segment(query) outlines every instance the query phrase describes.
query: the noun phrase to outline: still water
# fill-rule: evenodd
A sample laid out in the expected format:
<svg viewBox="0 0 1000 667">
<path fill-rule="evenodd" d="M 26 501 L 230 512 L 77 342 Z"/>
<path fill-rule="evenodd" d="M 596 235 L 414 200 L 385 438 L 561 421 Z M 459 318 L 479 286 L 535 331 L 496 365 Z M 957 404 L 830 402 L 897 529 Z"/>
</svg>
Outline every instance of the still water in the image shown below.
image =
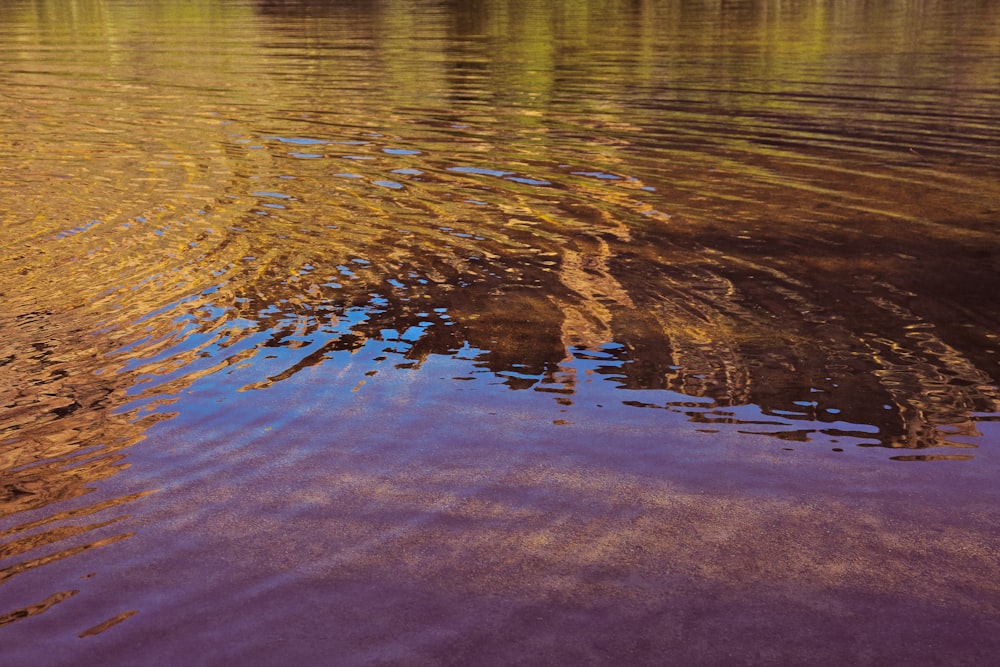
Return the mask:
<svg viewBox="0 0 1000 667">
<path fill-rule="evenodd" d="M 0 3 L 0 657 L 2 665 L 137 664 L 686 664 L 980 664 L 1000 649 L 1000 492 L 1000 4 L 907 1 L 333 0 L 14 0 Z"/>
</svg>

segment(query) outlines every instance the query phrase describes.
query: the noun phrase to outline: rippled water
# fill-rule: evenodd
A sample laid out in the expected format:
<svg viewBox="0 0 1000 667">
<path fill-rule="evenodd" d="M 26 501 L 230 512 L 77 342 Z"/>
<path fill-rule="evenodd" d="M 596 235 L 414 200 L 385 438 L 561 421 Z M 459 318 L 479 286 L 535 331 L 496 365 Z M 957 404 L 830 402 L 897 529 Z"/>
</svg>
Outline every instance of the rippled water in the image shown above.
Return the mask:
<svg viewBox="0 0 1000 667">
<path fill-rule="evenodd" d="M 993 3 L 906 2 L 357 1 L 12 1 L 0 10 L 0 664 L 282 664 L 297 657 L 313 664 L 828 663 L 974 664 L 1000 649 L 997 516 L 1000 433 L 1000 9 Z"/>
</svg>

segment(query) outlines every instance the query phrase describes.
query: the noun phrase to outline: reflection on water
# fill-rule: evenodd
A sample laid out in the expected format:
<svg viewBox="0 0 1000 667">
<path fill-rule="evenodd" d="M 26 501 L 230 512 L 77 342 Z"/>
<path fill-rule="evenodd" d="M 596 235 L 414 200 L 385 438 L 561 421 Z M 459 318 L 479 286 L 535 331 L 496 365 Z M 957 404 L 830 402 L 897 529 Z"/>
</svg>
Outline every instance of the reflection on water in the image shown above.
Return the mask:
<svg viewBox="0 0 1000 667">
<path fill-rule="evenodd" d="M 131 535 L 118 511 L 193 471 L 175 460 L 148 486 L 100 482 L 125 469 L 138 442 L 203 428 L 205 447 L 225 447 L 239 430 L 268 422 L 292 446 L 295 422 L 314 428 L 370 428 L 354 397 L 414 382 L 458 409 L 532 404 L 546 422 L 586 441 L 586 429 L 634 423 L 669 437 L 674 458 L 700 434 L 747 438 L 743 448 L 790 449 L 802 457 L 828 452 L 909 461 L 963 460 L 974 467 L 984 425 L 998 419 L 1000 148 L 1000 15 L 990 3 L 882 3 L 488 2 L 56 2 L 24 0 L 0 6 L 0 294 L 2 522 L 1 581 Z M 77 591 L 67 588 L 16 594 L 0 611 L 3 624 L 40 614 Z M 415 395 L 399 408 L 423 423 L 438 400 Z M 107 623 L 74 629 L 89 637 L 130 618 L 135 609 L 109 609 Z M 304 389 L 319 380 L 330 416 L 319 418 Z M 582 465 L 612 465 L 581 443 Z"/>
</svg>

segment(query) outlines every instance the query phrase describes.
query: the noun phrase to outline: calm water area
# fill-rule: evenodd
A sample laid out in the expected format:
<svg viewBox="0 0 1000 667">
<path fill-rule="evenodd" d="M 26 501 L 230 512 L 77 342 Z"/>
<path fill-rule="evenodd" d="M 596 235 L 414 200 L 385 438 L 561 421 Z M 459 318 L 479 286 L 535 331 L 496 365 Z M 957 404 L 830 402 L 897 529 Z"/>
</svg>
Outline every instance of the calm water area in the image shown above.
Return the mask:
<svg viewBox="0 0 1000 667">
<path fill-rule="evenodd" d="M 0 0 L 0 665 L 989 665 L 1000 655 L 1000 2 L 901 0 Z"/>
</svg>

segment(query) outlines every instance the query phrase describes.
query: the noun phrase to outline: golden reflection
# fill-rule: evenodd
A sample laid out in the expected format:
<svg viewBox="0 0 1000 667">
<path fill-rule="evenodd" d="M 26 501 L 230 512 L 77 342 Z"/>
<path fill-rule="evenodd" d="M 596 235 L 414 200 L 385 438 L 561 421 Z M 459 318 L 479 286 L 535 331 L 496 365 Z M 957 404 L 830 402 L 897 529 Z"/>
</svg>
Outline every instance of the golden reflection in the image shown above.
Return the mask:
<svg viewBox="0 0 1000 667">
<path fill-rule="evenodd" d="M 56 604 L 71 597 L 80 591 L 75 590 L 71 590 L 52 594 L 40 602 L 0 615 L 0 626 L 22 619 L 42 613 L 46 611 Z"/>
<path fill-rule="evenodd" d="M 87 637 L 99 634 L 129 618 L 138 612 L 138 610 L 129 610 L 120 613 L 109 619 L 97 625 L 82 632 L 77 635 L 81 638 Z"/>
<path fill-rule="evenodd" d="M 787 141 L 777 149 L 749 145 L 741 124 L 759 124 L 768 118 L 750 109 L 718 125 L 685 119 L 699 107 L 627 107 L 610 92 L 574 106 L 559 97 L 555 77 L 570 66 L 581 68 L 580 85 L 643 72 L 658 77 L 657 65 L 670 55 L 644 46 L 611 62 L 616 69 L 593 72 L 600 61 L 575 52 L 588 46 L 573 38 L 590 25 L 622 24 L 626 37 L 663 39 L 647 32 L 630 35 L 632 17 L 555 4 L 530 21 L 503 3 L 451 16 L 391 4 L 355 24 L 308 23 L 315 34 L 287 54 L 297 58 L 294 78 L 283 68 L 268 77 L 268 50 L 288 39 L 287 27 L 253 23 L 253 13 L 237 5 L 162 8 L 164 26 L 148 35 L 149 50 L 128 40 L 150 19 L 133 6 L 84 3 L 68 24 L 48 16 L 60 8 L 41 2 L 4 56 L 28 62 L 42 45 L 92 45 L 95 33 L 115 61 L 73 59 L 88 74 L 75 89 L 41 66 L 10 76 L 16 93 L 5 103 L 5 295 L 12 328 L 35 319 L 47 330 L 38 340 L 11 343 L 8 388 L 22 387 L 22 344 L 60 346 L 60 360 L 73 366 L 126 345 L 127 354 L 109 357 L 112 369 L 129 358 L 162 357 L 146 374 L 174 376 L 157 389 L 167 395 L 198 378 L 250 360 L 258 347 L 246 348 L 218 363 L 184 372 L 211 348 L 231 348 L 279 323 L 267 313 L 290 308 L 299 312 L 295 331 L 271 330 L 270 340 L 308 337 L 348 305 L 367 307 L 376 293 L 390 302 L 381 322 L 412 319 L 426 304 L 446 309 L 458 325 L 444 341 L 420 343 L 423 351 L 448 352 L 458 337 L 488 352 L 496 370 L 524 362 L 537 371 L 557 365 L 569 348 L 623 342 L 633 355 L 625 371 L 631 387 L 667 387 L 730 404 L 755 402 L 784 410 L 827 377 L 893 405 L 891 422 L 867 409 L 861 421 L 885 428 L 883 441 L 909 447 L 946 444 L 937 423 L 971 427 L 967 412 L 995 409 L 995 380 L 966 350 L 939 337 L 932 343 L 895 333 L 899 326 L 953 327 L 956 314 L 981 309 L 983 283 L 993 269 L 992 249 L 983 254 L 971 249 L 990 242 L 978 219 L 994 214 L 979 174 L 954 170 L 944 185 L 936 177 L 944 164 L 899 154 L 901 162 L 857 171 L 845 152 L 835 164 L 822 127 L 786 126 Z M 723 30 L 751 28 L 748 38 L 802 63 L 842 56 L 851 46 L 808 40 L 834 23 L 852 20 L 843 8 L 829 16 L 821 7 L 775 17 L 768 3 L 745 3 L 745 12 L 697 14 Z M 943 261 L 939 243 L 974 262 L 964 269 L 971 290 L 947 295 L 956 313 L 935 315 L 937 322 L 906 305 L 927 285 L 913 285 L 911 267 Z M 99 400 L 70 396 L 75 390 L 12 394 L 7 418 L 40 423 Z M 464 42 L 460 62 L 480 63 L 487 73 L 450 81 L 439 56 L 453 33 L 511 45 L 509 53 L 484 53 L 477 41 Z M 669 29 L 671 47 L 697 53 L 711 31 L 680 31 L 687 19 L 678 5 L 659 7 L 645 19 Z M 209 62 L 190 69 L 185 50 L 224 26 L 251 27 L 252 45 L 219 40 Z M 344 106 L 360 72 L 395 91 L 387 98 L 376 92 L 365 109 Z M 399 60 L 396 49 L 417 39 L 421 88 L 406 85 L 406 75 L 385 65 Z M 385 59 L 355 62 L 348 72 L 328 49 L 346 40 L 370 56 L 368 46 L 388 49 Z M 336 4 L 264 3 L 264 15 L 348 11 Z M 773 96 L 788 121 L 813 121 L 793 97 Z M 203 343 L 187 343 L 178 312 L 209 334 Z M 342 280 L 333 270 L 358 256 L 370 263 Z M 798 130 L 812 140 L 816 158 L 794 154 Z M 619 54 L 614 30 L 588 48 Z M 448 92 L 457 86 L 470 102 L 448 113 Z M 926 244 L 902 236 L 915 223 L 929 236 Z M 662 115 L 673 121 L 682 141 L 667 140 Z M 489 100 L 490 89 L 512 93 L 511 104 Z M 404 284 L 407 296 L 386 293 L 386 280 Z M 689 158 L 652 170 L 651 158 Z M 115 392 L 86 379 L 80 392 Z M 390 105 L 377 123 L 370 107 Z M 505 322 L 502 313 L 521 310 L 524 316 Z M 739 74 L 745 62 L 721 63 Z M 811 211 L 797 201 L 811 192 Z"/>
</svg>

